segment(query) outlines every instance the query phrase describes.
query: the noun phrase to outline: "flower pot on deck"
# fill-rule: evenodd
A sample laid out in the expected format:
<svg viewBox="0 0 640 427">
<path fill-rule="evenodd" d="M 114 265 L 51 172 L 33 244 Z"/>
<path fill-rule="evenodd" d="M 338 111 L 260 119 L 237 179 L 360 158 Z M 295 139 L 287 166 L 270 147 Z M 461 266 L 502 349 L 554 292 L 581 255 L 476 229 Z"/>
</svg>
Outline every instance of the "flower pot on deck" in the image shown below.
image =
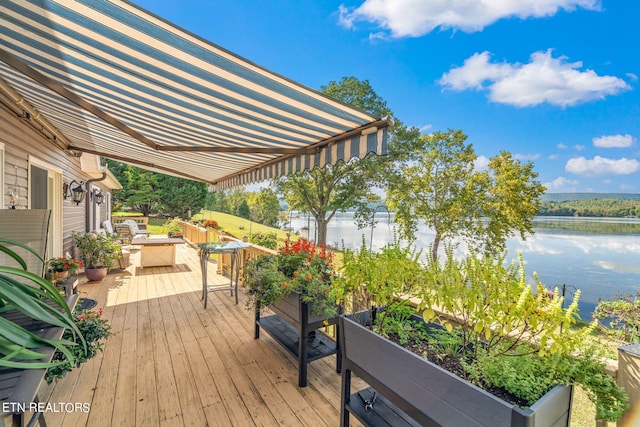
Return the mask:
<svg viewBox="0 0 640 427">
<path fill-rule="evenodd" d="M 88 280 L 88 281 L 93 282 L 101 281 L 106 277 L 107 273 L 107 268 L 85 268 L 85 274 Z"/>
</svg>

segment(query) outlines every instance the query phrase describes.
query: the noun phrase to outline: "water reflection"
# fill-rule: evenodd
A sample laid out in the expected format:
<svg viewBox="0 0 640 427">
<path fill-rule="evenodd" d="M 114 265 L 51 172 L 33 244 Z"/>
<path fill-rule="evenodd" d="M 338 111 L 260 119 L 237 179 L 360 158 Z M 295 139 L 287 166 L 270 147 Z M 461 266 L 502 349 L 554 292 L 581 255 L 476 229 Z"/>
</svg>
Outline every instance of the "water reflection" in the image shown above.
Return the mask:
<svg viewBox="0 0 640 427">
<path fill-rule="evenodd" d="M 571 218 L 559 217 L 539 217 L 534 222 L 535 234 L 524 241 L 515 238 L 508 241 L 507 246 L 511 259 L 516 258 L 518 252 L 522 252 L 526 265 L 526 270 L 532 284 L 534 271 L 547 287 L 560 287 L 564 284 L 582 289 L 582 295 L 580 304 L 582 317 L 588 319 L 599 298 L 608 299 L 616 292 L 635 294 L 640 288 L 640 219 Z M 372 233 L 371 228 L 358 230 L 351 214 L 337 214 L 328 226 L 327 241 L 339 247 L 359 248 L 364 240 L 367 248 L 379 249 L 394 239 L 395 227 L 387 212 L 376 212 L 377 223 Z M 426 252 L 433 240 L 434 232 L 425 226 L 420 226 L 416 235 L 416 246 Z M 312 218 L 292 218 L 291 225 L 296 232 L 308 226 L 302 233 L 313 238 L 315 234 L 315 225 Z M 462 257 L 465 251 L 464 245 L 458 244 L 455 254 Z"/>
</svg>

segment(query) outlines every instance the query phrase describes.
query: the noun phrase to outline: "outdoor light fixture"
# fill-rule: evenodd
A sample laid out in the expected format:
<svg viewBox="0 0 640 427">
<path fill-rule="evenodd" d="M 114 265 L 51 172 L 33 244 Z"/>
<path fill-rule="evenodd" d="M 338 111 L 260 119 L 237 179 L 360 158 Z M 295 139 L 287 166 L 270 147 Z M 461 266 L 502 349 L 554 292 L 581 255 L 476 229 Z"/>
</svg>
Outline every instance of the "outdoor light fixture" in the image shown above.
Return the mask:
<svg viewBox="0 0 640 427">
<path fill-rule="evenodd" d="M 95 203 L 99 205 L 103 203 L 105 199 L 105 196 L 102 190 L 95 190 L 93 194 L 94 199 Z"/>
<path fill-rule="evenodd" d="M 84 199 L 85 194 L 85 190 L 82 186 L 82 182 L 79 183 L 73 179 L 68 185 L 66 184 L 63 185 L 63 195 L 65 200 L 70 197 L 72 201 L 79 205 Z M 74 182 L 78 186 L 73 187 Z"/>
</svg>

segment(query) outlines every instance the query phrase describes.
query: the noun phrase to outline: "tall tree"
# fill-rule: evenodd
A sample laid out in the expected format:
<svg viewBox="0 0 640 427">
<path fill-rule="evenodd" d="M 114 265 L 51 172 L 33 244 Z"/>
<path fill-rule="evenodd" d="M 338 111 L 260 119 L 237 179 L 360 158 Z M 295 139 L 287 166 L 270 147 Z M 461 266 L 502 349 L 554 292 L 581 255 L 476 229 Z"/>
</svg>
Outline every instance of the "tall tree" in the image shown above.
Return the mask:
<svg viewBox="0 0 640 427">
<path fill-rule="evenodd" d="M 374 156 L 369 156 L 362 160 L 345 162 L 290 175 L 276 181 L 276 189 L 287 201 L 290 208 L 312 213 L 317 225 L 319 244 L 326 244 L 327 225 L 337 211 L 343 212 L 353 208 L 360 217 L 367 216 L 362 213 L 370 210 L 368 203 L 379 200 L 379 196 L 372 190 L 371 179 L 373 175 L 369 170 L 377 165 Z M 339 82 L 333 81 L 320 89 L 326 94 L 367 112 L 376 117 L 383 117 L 392 114 L 383 99 L 377 95 L 367 80 L 360 80 L 354 77 L 345 77 Z"/>
<path fill-rule="evenodd" d="M 280 212 L 280 206 L 278 198 L 275 192 L 269 188 L 265 188 L 258 193 L 251 194 L 248 201 L 251 213 L 251 219 L 262 224 L 270 226 L 277 226 Z"/>
<path fill-rule="evenodd" d="M 188 216 L 189 210 L 193 213 L 197 212 L 204 208 L 207 195 L 207 186 L 205 183 L 176 177 L 167 175 L 160 175 L 158 180 L 162 193 L 161 205 L 164 212 L 172 216 L 179 216 L 184 218 Z"/>
<path fill-rule="evenodd" d="M 420 136 L 420 144 L 404 150 L 404 160 L 397 163 L 387 176 L 387 200 L 390 208 L 395 210 L 395 217 L 403 237 L 413 241 L 418 222 L 422 220 L 435 231 L 431 256 L 436 260 L 439 246 L 444 239 L 460 237 L 476 250 L 492 253 L 504 250 L 506 238 L 518 232 L 523 239 L 526 233 L 533 233 L 532 221 L 545 189 L 538 181 L 531 162 L 523 164 L 513 159 L 509 153 L 503 152 L 489 160 L 488 170 L 480 171 L 475 169 L 476 155 L 471 144 L 465 144 L 467 137 L 460 129 Z"/>
<path fill-rule="evenodd" d="M 123 191 L 125 198 L 123 204 L 132 208 L 146 216 L 155 211 L 162 197 L 162 192 L 158 186 L 158 174 L 135 167 L 129 166 L 124 172 L 126 178 L 123 184 L 123 189 L 126 184 L 126 191 Z"/>
</svg>

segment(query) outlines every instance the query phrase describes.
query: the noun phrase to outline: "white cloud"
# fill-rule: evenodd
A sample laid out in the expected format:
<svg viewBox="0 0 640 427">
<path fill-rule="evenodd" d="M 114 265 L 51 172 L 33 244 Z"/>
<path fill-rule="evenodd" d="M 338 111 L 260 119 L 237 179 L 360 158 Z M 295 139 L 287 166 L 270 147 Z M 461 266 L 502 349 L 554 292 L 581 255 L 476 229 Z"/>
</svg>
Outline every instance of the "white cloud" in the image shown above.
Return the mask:
<svg viewBox="0 0 640 427">
<path fill-rule="evenodd" d="M 568 148 L 567 145 L 563 144 L 564 143 L 559 143 L 558 145 L 557 143 L 557 148 L 562 149 L 566 149 Z"/>
<path fill-rule="evenodd" d="M 419 127 L 419 129 L 420 133 L 424 133 L 428 131 L 433 128 L 432 124 L 427 124 Z"/>
<path fill-rule="evenodd" d="M 483 155 L 479 155 L 476 159 L 474 163 L 474 168 L 479 171 L 487 169 L 490 159 L 487 157 Z"/>
<path fill-rule="evenodd" d="M 565 107 L 599 99 L 631 88 L 623 79 L 612 76 L 599 76 L 592 70 L 579 71 L 583 62 L 569 63 L 564 55 L 554 59 L 551 50 L 536 52 L 530 55 L 530 62 L 526 64 L 492 63 L 489 52 L 476 53 L 464 61 L 463 65 L 452 69 L 443 75 L 438 82 L 446 89 L 459 91 L 468 89 L 487 90 L 489 99 L 494 102 L 522 107 L 533 106 L 545 103 Z"/>
<path fill-rule="evenodd" d="M 608 148 L 624 148 L 632 146 L 635 140 L 632 136 L 628 134 L 623 135 L 617 134 L 619 135 L 604 135 L 600 137 L 593 138 L 593 143 L 595 147 Z"/>
<path fill-rule="evenodd" d="M 582 151 L 586 148 L 585 145 L 577 144 L 573 146 L 574 149 L 578 151 Z"/>
<path fill-rule="evenodd" d="M 522 161 L 530 161 L 538 159 L 540 156 L 540 154 L 524 154 L 514 153 L 513 156 L 514 159 Z"/>
<path fill-rule="evenodd" d="M 559 158 L 558 154 L 552 154 L 548 156 L 548 160 L 555 160 Z"/>
<path fill-rule="evenodd" d="M 467 32 L 479 31 L 501 19 L 516 17 L 522 19 L 552 16 L 562 9 L 570 11 L 580 8 L 600 10 L 600 0 L 505 0 L 495 1 L 479 0 L 459 0 L 455 1 L 443 0 L 365 0 L 360 6 L 353 8 L 346 7 L 343 3 L 339 8 L 339 24 L 347 28 L 353 28 L 358 21 L 373 23 L 393 38 L 424 36 L 437 28 L 460 30 Z"/>
<path fill-rule="evenodd" d="M 635 173 L 640 171 L 640 163 L 635 159 L 629 159 L 625 158 L 617 159 L 610 159 L 596 156 L 592 159 L 587 159 L 584 157 L 580 157 L 569 159 L 564 167 L 566 171 L 574 174 L 588 176 L 593 176 L 610 174 L 617 175 L 626 175 Z"/>
<path fill-rule="evenodd" d="M 552 181 L 543 184 L 547 189 L 547 191 L 562 191 L 571 192 L 576 191 L 577 185 L 580 183 L 576 180 L 571 180 L 561 176 Z"/>
</svg>

